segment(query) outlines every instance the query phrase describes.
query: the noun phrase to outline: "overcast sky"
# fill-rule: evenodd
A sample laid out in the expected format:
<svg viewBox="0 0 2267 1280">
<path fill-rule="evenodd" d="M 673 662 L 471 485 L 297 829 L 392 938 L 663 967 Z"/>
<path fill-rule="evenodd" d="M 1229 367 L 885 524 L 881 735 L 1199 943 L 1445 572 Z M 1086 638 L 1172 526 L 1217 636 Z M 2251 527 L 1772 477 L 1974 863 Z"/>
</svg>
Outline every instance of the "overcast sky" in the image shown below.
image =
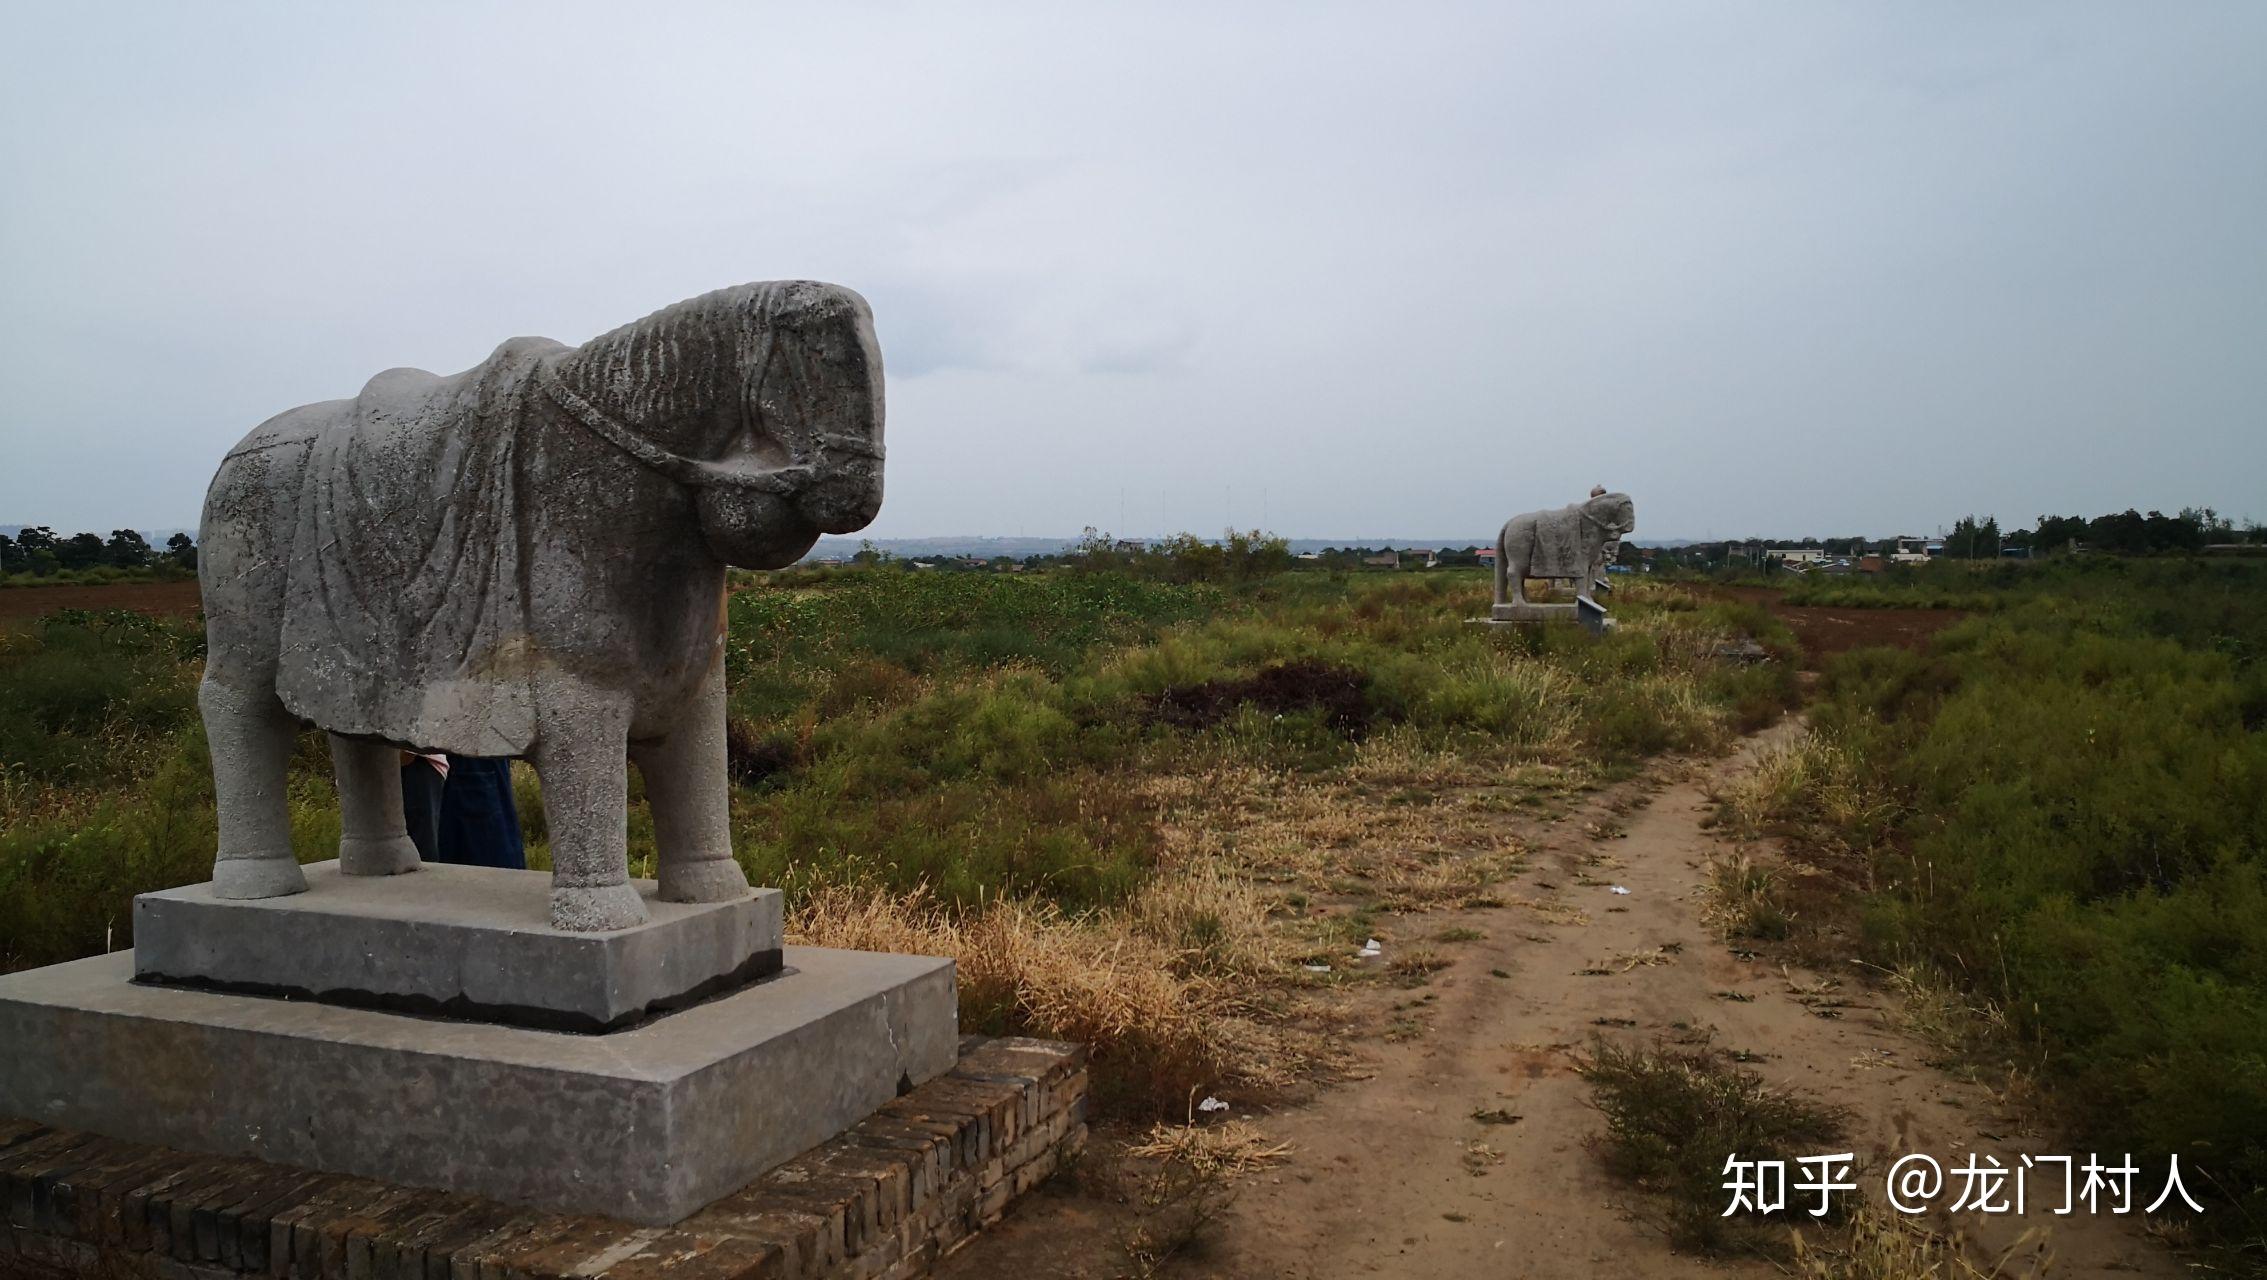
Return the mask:
<svg viewBox="0 0 2267 1280">
<path fill-rule="evenodd" d="M 191 525 L 219 455 L 261 419 L 300 403 L 349 395 L 388 366 L 460 371 L 515 334 L 579 341 L 683 297 L 744 280 L 809 276 L 852 285 L 873 302 L 889 375 L 889 491 L 874 537 L 1266 527 L 1292 536 L 1486 538 L 1508 513 L 1576 500 L 1596 481 L 1636 496 L 1641 537 L 1927 532 L 1971 510 L 2025 525 L 2035 514 L 2206 504 L 2267 520 L 2267 5 L 2257 3 L 1320 5 L 484 5 L 76 3 L 0 8 L 0 521 L 95 529 Z"/>
</svg>

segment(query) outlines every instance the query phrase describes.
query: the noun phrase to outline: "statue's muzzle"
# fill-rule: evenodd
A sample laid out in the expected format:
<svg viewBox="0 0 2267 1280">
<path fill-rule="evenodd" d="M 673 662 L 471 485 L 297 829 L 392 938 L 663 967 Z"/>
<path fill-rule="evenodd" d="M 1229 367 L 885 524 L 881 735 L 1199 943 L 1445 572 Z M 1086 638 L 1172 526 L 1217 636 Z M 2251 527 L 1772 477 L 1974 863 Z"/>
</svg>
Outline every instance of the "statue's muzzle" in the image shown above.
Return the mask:
<svg viewBox="0 0 2267 1280">
<path fill-rule="evenodd" d="M 880 463 L 878 459 L 870 462 L 826 468 L 796 499 L 796 506 L 805 519 L 823 533 L 844 534 L 866 528 L 878 514 L 883 499 L 883 483 Z"/>
</svg>

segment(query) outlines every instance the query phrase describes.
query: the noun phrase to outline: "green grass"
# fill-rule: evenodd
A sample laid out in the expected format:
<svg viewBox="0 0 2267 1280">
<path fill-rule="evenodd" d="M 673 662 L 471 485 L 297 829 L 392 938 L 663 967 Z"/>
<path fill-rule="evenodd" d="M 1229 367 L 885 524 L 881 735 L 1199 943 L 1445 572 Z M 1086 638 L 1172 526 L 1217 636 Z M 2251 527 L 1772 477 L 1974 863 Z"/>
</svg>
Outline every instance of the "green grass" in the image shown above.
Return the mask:
<svg viewBox="0 0 2267 1280">
<path fill-rule="evenodd" d="M 58 570 L 43 574 L 12 572 L 0 575 L 0 589 L 33 588 L 48 586 L 81 586 L 132 583 L 190 581 L 196 578 L 196 572 L 162 555 L 149 566 L 131 568 L 105 565 L 82 569 Z"/>
<path fill-rule="evenodd" d="M 0 751 L 0 762 L 16 777 L 72 784 L 115 782 L 131 776 L 142 756 L 132 748 L 143 740 L 171 736 L 195 719 L 195 663 L 203 648 L 201 627 L 124 612 L 98 613 L 74 610 L 55 613 L 21 630 L 0 633 Z"/>
<path fill-rule="evenodd" d="M 2221 1201 L 2200 1232 L 2224 1245 L 2267 1249 L 2256 1224 L 2267 1221 L 2267 735 L 2267 666 L 2258 661 L 2267 627 L 2267 567 L 2248 563 L 2100 560 L 2010 578 L 1996 609 L 1941 632 L 1929 652 L 1857 651 L 1830 664 L 1814 726 L 1833 754 L 1834 786 L 1791 790 L 1774 803 L 1798 826 L 1827 820 L 1817 808 L 1831 798 L 1841 812 L 1827 824 L 1870 861 L 1869 950 L 1884 965 L 1930 969 L 2006 1015 L 2006 1053 L 2047 1087 L 2086 1144 L 2131 1152 L 2160 1170 L 2171 1153 L 2208 1173 Z"/>
<path fill-rule="evenodd" d="M 1143 784 L 1153 774 L 1236 761 L 1311 772 L 1350 762 L 1363 734 L 1389 729 L 1423 747 L 1501 760 L 1626 766 L 1656 751 L 1705 749 L 1793 701 L 1787 663 L 1731 671 L 1709 655 L 1726 638 L 1749 634 L 1783 648 L 1786 638 L 1761 614 L 1661 590 L 1632 592 L 1620 631 L 1596 641 L 1572 628 L 1510 633 L 1468 623 L 1488 599 L 1485 574 L 1357 575 L 1299 572 L 1222 585 L 1095 571 L 1020 574 L 920 573 L 889 567 L 792 574 L 736 592 L 728 605 L 728 705 L 740 785 L 732 802 L 736 852 L 755 879 L 800 895 L 827 885 L 925 891 L 951 909 L 1011 895 L 1075 912 L 1124 902 L 1152 873 L 1163 818 Z M 70 613 L 0 635 L 0 762 L 6 830 L 0 833 L 0 963 L 20 968 L 123 944 L 131 893 L 202 878 L 212 851 L 210 786 L 193 699 L 202 639 L 196 624 Z M 304 859 L 330 857 L 338 826 L 321 736 L 308 732 L 289 781 L 297 849 Z M 516 782 L 534 866 L 548 865 L 537 780 L 523 767 Z M 652 873 L 652 831 L 633 779 L 630 842 L 635 873 Z M 1191 719 L 1163 712 L 1194 697 L 1218 711 Z M 1332 700 L 1304 703 L 1310 685 Z"/>
</svg>

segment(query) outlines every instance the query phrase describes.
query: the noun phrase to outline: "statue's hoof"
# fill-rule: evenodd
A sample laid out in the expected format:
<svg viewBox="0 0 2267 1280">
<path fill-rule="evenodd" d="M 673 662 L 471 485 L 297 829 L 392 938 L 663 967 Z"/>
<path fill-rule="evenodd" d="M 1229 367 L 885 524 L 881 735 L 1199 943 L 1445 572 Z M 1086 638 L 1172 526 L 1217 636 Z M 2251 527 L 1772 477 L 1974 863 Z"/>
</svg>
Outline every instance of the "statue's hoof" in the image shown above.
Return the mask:
<svg viewBox="0 0 2267 1280">
<path fill-rule="evenodd" d="M 725 858 L 675 865 L 664 862 L 659 874 L 659 896 L 663 901 L 701 903 L 733 901 L 750 893 L 750 885 L 744 873 L 735 861 Z"/>
<path fill-rule="evenodd" d="M 580 932 L 602 931 L 625 928 L 645 923 L 649 913 L 634 886 L 624 883 L 605 886 L 555 886 L 551 893 L 550 922 L 557 929 Z"/>
<path fill-rule="evenodd" d="M 269 857 L 223 858 L 216 861 L 213 879 L 213 895 L 218 898 L 239 900 L 278 897 L 305 892 L 308 887 L 304 872 L 296 861 L 286 855 Z"/>
<path fill-rule="evenodd" d="M 340 846 L 340 869 L 343 874 L 361 876 L 384 876 L 416 871 L 421 864 L 420 856 L 412 840 L 405 834 L 400 836 L 373 838 L 344 837 Z"/>
</svg>

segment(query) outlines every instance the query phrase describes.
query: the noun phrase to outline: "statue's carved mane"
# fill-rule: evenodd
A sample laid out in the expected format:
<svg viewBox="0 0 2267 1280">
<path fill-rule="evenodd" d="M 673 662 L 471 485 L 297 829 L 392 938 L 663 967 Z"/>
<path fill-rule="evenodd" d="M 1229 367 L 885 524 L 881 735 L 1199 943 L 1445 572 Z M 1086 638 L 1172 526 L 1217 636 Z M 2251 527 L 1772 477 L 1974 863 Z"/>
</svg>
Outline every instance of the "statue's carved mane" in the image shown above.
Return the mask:
<svg viewBox="0 0 2267 1280">
<path fill-rule="evenodd" d="M 750 365 L 762 357 L 768 335 L 784 320 L 840 299 L 839 289 L 809 281 L 773 281 L 720 289 L 664 308 L 592 339 L 558 364 L 559 376 L 569 387 L 631 423 L 682 423 L 711 413 L 724 397 L 744 398 L 753 388 L 742 383 L 762 373 Z"/>
</svg>

